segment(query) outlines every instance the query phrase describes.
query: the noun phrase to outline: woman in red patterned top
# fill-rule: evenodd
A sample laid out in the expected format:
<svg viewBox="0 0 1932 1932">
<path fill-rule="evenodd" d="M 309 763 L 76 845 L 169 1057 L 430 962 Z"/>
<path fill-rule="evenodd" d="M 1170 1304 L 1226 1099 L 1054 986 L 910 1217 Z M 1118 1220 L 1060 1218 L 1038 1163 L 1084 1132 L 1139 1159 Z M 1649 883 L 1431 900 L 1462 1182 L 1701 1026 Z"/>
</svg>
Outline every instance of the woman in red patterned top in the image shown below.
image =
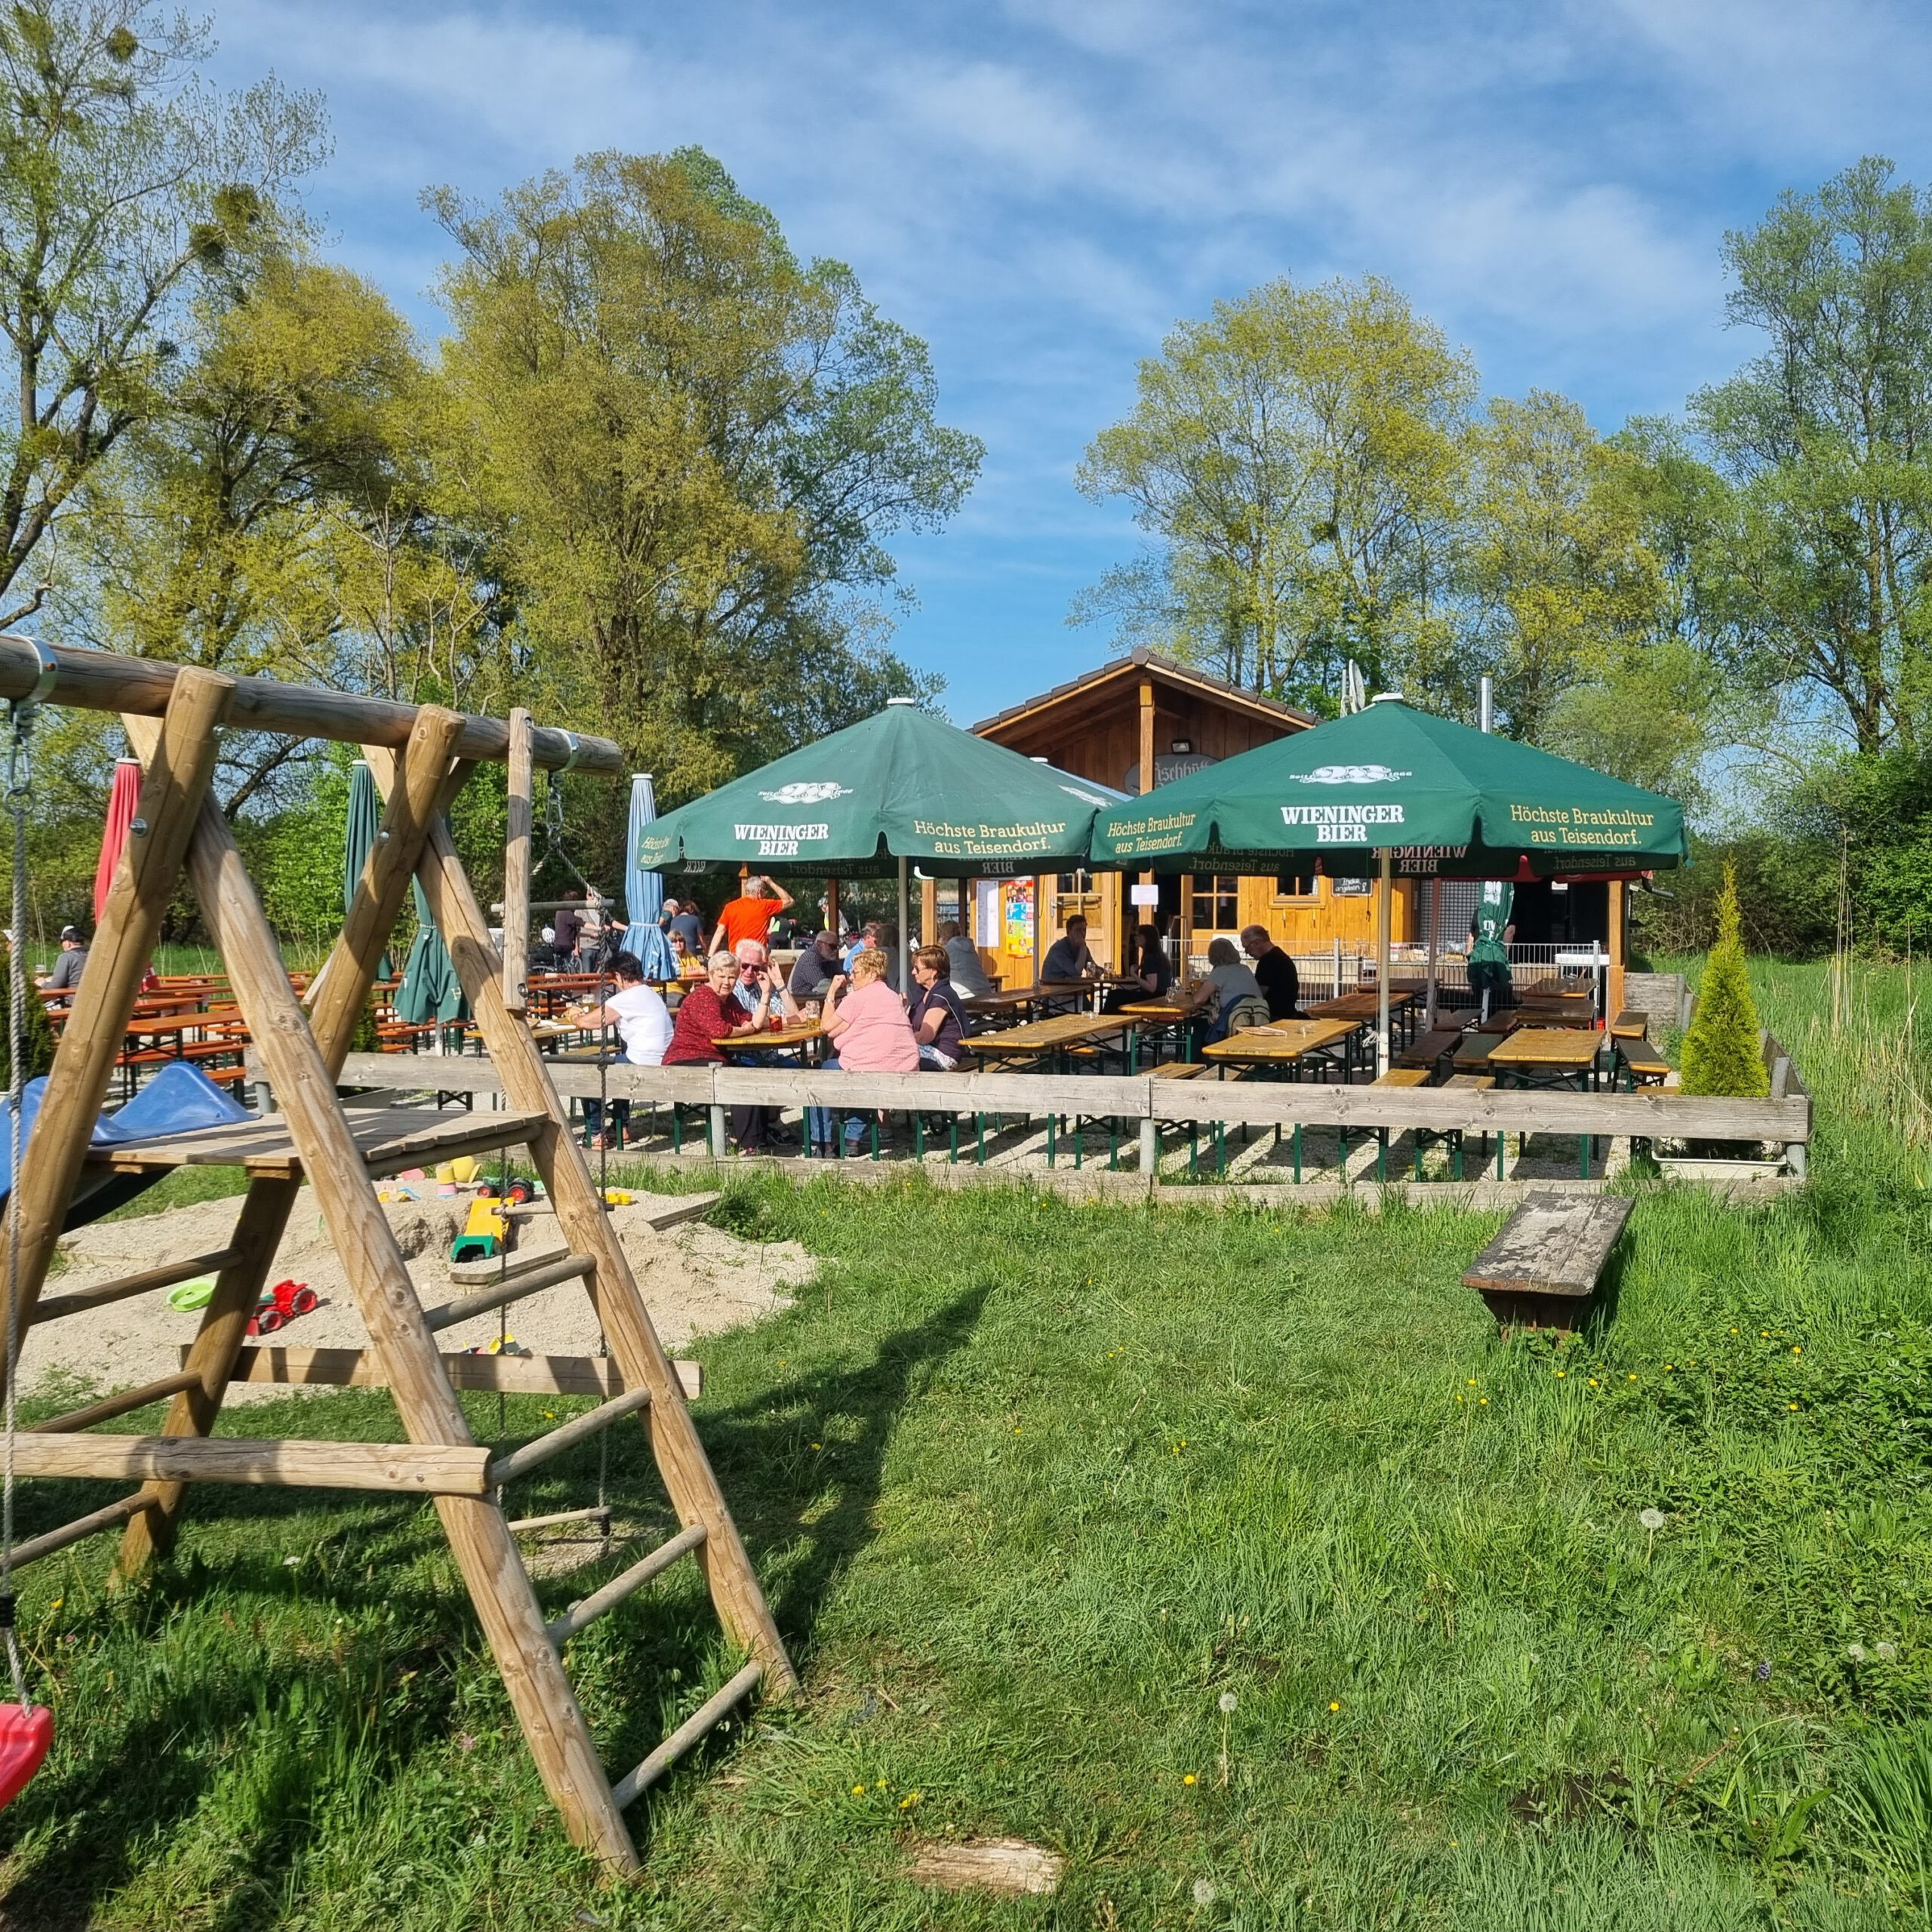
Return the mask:
<svg viewBox="0 0 1932 1932">
<path fill-rule="evenodd" d="M 735 996 L 740 964 L 733 952 L 719 950 L 709 958 L 706 981 L 686 992 L 675 1017 L 672 1039 L 664 1054 L 663 1064 L 722 1063 L 726 1057 L 716 1043 L 720 1040 L 762 1032 L 766 1027 L 777 975 L 768 965 L 764 969 L 755 1007 L 749 1011 Z M 731 1110 L 731 1132 L 740 1152 L 767 1152 L 769 1137 L 769 1109 L 764 1107 L 734 1106 Z"/>
</svg>

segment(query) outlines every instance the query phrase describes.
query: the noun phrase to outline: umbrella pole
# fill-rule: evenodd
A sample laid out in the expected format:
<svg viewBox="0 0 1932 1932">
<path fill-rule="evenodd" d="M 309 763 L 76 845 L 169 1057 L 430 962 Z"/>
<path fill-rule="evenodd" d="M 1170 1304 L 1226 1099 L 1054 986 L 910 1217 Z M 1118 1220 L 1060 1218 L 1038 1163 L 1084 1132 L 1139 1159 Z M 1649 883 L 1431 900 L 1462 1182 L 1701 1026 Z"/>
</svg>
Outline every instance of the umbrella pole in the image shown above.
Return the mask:
<svg viewBox="0 0 1932 1932">
<path fill-rule="evenodd" d="M 903 855 L 897 860 L 897 934 L 898 982 L 902 997 L 906 996 L 909 984 L 908 924 L 909 921 L 909 860 Z"/>
<path fill-rule="evenodd" d="M 1389 1072 L 1392 1057 L 1390 1032 L 1389 988 L 1389 985 L 1392 887 L 1392 851 L 1386 846 L 1381 851 L 1380 888 L 1377 911 L 1378 1036 L 1378 1077 Z"/>
<path fill-rule="evenodd" d="M 1424 1031 L 1434 1031 L 1436 1025 L 1438 993 L 1438 963 L 1439 921 L 1441 882 L 1439 875 L 1431 881 L 1427 980 Z"/>
</svg>

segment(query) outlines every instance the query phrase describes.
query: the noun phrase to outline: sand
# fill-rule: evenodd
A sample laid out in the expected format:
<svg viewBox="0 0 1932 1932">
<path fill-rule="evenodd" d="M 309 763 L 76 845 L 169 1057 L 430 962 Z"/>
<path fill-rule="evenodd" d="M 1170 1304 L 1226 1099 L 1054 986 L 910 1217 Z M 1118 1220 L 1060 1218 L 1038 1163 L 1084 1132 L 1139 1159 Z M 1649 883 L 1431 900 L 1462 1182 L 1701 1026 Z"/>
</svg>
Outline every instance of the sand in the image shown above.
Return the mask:
<svg viewBox="0 0 1932 1932">
<path fill-rule="evenodd" d="M 814 1272 L 811 1258 L 796 1243 L 756 1244 L 694 1220 L 662 1231 L 650 1226 L 650 1214 L 673 1204 L 671 1196 L 644 1195 L 632 1207 L 614 1208 L 611 1217 L 666 1346 L 689 1355 L 700 1338 L 786 1307 Z M 57 1375 L 106 1391 L 153 1380 L 178 1367 L 180 1346 L 193 1340 L 199 1315 L 174 1311 L 164 1290 L 34 1327 L 22 1354 L 23 1386 L 29 1391 Z M 238 1196 L 152 1215 L 99 1223 L 62 1238 L 62 1266 L 45 1292 L 58 1295 L 224 1245 L 241 1202 Z M 275 1337 L 294 1346 L 363 1346 L 368 1340 L 338 1255 L 307 1192 L 291 1219 L 270 1278 L 305 1281 L 321 1299 L 318 1309 L 288 1324 Z M 426 1306 L 475 1290 L 488 1276 L 454 1279 L 446 1259 L 467 1201 L 386 1203 L 384 1208 Z M 512 1305 L 500 1317 L 516 1341 L 534 1354 L 594 1355 L 598 1334 L 582 1283 L 572 1280 Z M 563 1251 L 555 1219 L 542 1212 L 520 1224 L 513 1263 Z M 500 1315 L 491 1312 L 438 1334 L 446 1352 L 488 1343 L 499 1334 Z M 288 1392 L 272 1385 L 235 1386 L 228 1400 L 271 1399 Z"/>
</svg>

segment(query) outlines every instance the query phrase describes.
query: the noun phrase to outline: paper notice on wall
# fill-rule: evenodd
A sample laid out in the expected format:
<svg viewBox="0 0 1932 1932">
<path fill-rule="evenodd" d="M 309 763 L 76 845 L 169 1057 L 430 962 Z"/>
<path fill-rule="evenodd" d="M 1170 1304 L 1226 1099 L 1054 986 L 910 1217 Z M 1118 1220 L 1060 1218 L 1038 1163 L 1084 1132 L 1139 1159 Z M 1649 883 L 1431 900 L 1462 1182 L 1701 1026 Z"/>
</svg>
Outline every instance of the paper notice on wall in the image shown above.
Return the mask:
<svg viewBox="0 0 1932 1932">
<path fill-rule="evenodd" d="M 998 949 L 1000 938 L 999 925 L 1001 887 L 998 881 L 983 879 L 975 881 L 972 937 L 976 946 L 990 950 Z"/>
</svg>

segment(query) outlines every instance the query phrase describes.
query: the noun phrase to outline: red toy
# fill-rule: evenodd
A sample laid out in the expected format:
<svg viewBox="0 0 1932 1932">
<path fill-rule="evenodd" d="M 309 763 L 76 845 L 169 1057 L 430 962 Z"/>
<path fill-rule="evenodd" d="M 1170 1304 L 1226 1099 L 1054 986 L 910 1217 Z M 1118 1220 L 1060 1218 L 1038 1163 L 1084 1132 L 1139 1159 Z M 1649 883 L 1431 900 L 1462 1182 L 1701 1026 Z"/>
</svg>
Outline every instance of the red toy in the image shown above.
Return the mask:
<svg viewBox="0 0 1932 1932">
<path fill-rule="evenodd" d="M 46 1708 L 9 1703 L 0 1706 L 0 1807 L 4 1807 L 25 1788 L 48 1754 L 54 1735 L 52 1712 Z"/>
<path fill-rule="evenodd" d="M 246 1333 L 253 1337 L 275 1333 L 294 1318 L 312 1311 L 318 1306 L 318 1297 L 306 1283 L 286 1279 L 275 1284 L 260 1301 L 248 1324 Z"/>
</svg>

